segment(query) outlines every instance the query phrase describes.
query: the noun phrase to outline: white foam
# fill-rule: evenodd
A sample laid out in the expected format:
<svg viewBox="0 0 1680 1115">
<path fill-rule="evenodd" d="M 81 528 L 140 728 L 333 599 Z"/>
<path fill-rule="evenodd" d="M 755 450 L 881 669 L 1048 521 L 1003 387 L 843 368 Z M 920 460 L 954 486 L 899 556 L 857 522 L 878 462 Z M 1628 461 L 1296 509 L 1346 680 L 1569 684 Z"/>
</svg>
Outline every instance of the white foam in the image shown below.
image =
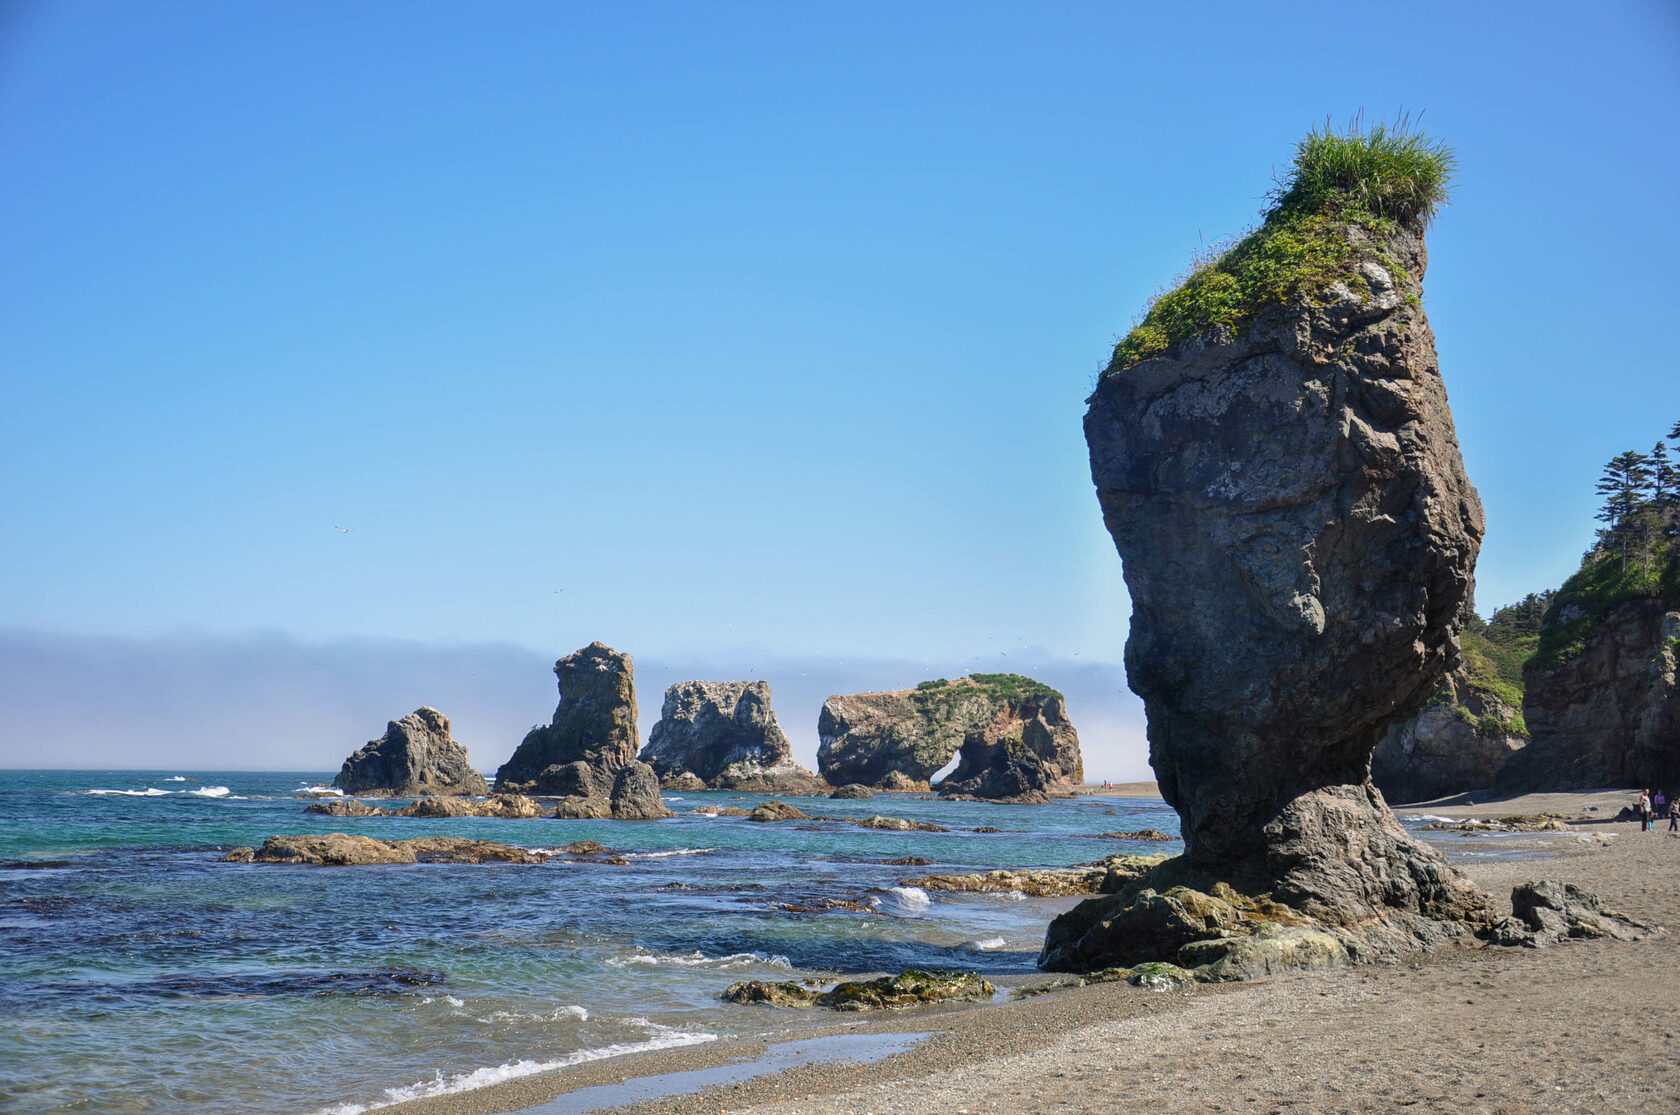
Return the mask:
<svg viewBox="0 0 1680 1115">
<path fill-rule="evenodd" d="M 872 896 L 869 900 L 872 905 L 883 912 L 902 917 L 918 917 L 930 908 L 931 901 L 926 891 L 919 887 L 907 886 L 894 886 L 885 889 L 877 896 Z"/>
<path fill-rule="evenodd" d="M 179 782 L 183 782 L 187 780 L 184 776 L 173 776 L 164 780 L 164 781 Z"/>
<path fill-rule="evenodd" d="M 143 790 L 91 789 L 85 792 L 91 795 L 112 795 L 146 797 L 167 796 L 175 791 L 162 790 L 149 787 Z"/>
<path fill-rule="evenodd" d="M 207 786 L 183 792 L 191 795 L 209 798 L 220 798 L 228 796 L 231 792 L 227 786 Z"/>
<path fill-rule="evenodd" d="M 294 792 L 294 796 L 326 796 L 343 797 L 343 791 L 337 788 L 318 784 L 313 785 L 301 784 L 303 788 Z"/>
<path fill-rule="evenodd" d="M 432 1081 L 422 1081 L 408 1086 L 385 1089 L 385 1099 L 367 1104 L 343 1104 L 323 1109 L 316 1115 L 359 1115 L 363 1112 L 413 1100 L 476 1090 L 505 1082 L 590 1062 L 631 1054 L 710 1043 L 717 1040 L 716 1033 L 684 1032 L 636 1018 L 627 1021 L 646 1027 L 650 1035 L 647 1041 L 619 1043 L 595 1049 L 584 1049 L 552 1061 L 523 1060 L 446 1076 L 440 1071 Z"/>
<path fill-rule="evenodd" d="M 665 858 L 692 855 L 707 854 L 714 851 L 714 848 L 683 848 L 673 850 L 642 853 L 620 853 L 624 858 L 631 859 L 645 858 L 650 859 Z"/>
<path fill-rule="evenodd" d="M 651 966 L 665 964 L 687 967 L 740 968 L 758 965 L 790 969 L 792 964 L 786 956 L 778 955 L 769 956 L 756 952 L 742 952 L 720 957 L 709 957 L 698 950 L 687 954 L 660 954 L 638 949 L 636 953 L 620 957 L 607 958 L 605 962 L 609 967 L 624 968 L 633 965 Z"/>
<path fill-rule="evenodd" d="M 578 1005 L 567 1005 L 545 1014 L 524 1012 L 496 1011 L 478 1021 L 485 1024 L 496 1022 L 557 1022 L 568 1019 L 579 1021 L 588 1021 L 589 1013 L 587 1009 Z"/>
<path fill-rule="evenodd" d="M 980 951 L 992 951 L 1003 949 L 1006 945 L 1005 939 L 999 935 L 974 941 L 971 946 Z"/>
</svg>

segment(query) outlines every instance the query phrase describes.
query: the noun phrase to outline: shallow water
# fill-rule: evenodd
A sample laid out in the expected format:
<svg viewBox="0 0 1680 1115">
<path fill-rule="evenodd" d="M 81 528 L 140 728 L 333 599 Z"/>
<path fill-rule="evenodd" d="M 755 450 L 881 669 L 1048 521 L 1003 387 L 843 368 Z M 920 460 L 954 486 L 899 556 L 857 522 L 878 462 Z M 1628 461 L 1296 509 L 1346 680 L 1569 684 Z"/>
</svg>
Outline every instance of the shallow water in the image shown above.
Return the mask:
<svg viewBox="0 0 1680 1115">
<path fill-rule="evenodd" d="M 720 1003 L 729 982 L 943 967 L 977 970 L 999 983 L 1030 975 L 1047 921 L 1074 901 L 935 894 L 900 885 L 915 874 L 1080 863 L 1117 851 L 1175 851 L 1180 846 L 1090 838 L 1090 834 L 1150 827 L 1176 833 L 1177 817 L 1160 801 L 1089 799 L 1031 807 L 928 801 L 890 794 L 867 801 L 795 800 L 814 817 L 896 815 L 948 825 L 950 833 L 876 831 L 824 820 L 767 824 L 689 815 L 658 822 L 320 817 L 302 813 L 320 772 L 0 772 L 0 1018 L 0 1109 L 11 1111 L 353 1112 L 419 1095 L 455 1091 L 609 1056 L 759 1033 L 778 1023 L 763 1008 Z M 448 833 L 541 848 L 593 838 L 626 856 L 626 867 L 592 862 L 327 868 L 219 863 L 225 849 L 277 834 L 335 831 L 394 838 Z M 753 795 L 668 794 L 675 810 L 760 801 Z M 834 898 L 865 898 L 875 912 L 782 910 Z M 896 867 L 880 861 L 912 854 L 935 862 L 933 867 Z"/>
</svg>

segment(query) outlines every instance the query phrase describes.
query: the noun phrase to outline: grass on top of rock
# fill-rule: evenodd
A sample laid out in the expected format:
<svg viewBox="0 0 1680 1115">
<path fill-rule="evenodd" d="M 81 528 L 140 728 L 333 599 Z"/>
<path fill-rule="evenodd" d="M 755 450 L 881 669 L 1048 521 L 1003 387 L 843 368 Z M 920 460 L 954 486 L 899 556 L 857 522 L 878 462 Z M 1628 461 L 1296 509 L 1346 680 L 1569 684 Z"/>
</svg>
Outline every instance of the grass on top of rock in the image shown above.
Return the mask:
<svg viewBox="0 0 1680 1115">
<path fill-rule="evenodd" d="M 1621 601 L 1639 596 L 1659 598 L 1669 605 L 1680 608 L 1680 541 L 1661 540 L 1652 544 L 1646 560 L 1628 560 L 1608 549 L 1588 553 L 1579 571 L 1566 580 L 1553 598 L 1534 653 L 1527 663 L 1529 669 L 1554 669 L 1567 663 L 1585 652 L 1588 638 L 1603 616 Z"/>
<path fill-rule="evenodd" d="M 1260 226 L 1241 238 L 1196 255 L 1189 271 L 1174 287 L 1157 295 L 1131 330 L 1115 347 L 1105 374 L 1128 368 L 1192 337 L 1217 332 L 1233 338 L 1246 330 L 1263 310 L 1321 291 L 1340 279 L 1356 290 L 1369 288 L 1357 265 L 1370 260 L 1384 266 L 1399 287 L 1409 281 L 1406 272 L 1381 246 L 1402 224 L 1427 223 L 1446 200 L 1455 162 L 1451 148 L 1417 130 L 1408 116 L 1366 127 L 1357 115 L 1344 130 L 1328 124 L 1312 130 L 1298 143 L 1291 167 L 1272 194 Z M 1359 243 L 1349 236 L 1349 225 L 1366 233 Z"/>
<path fill-rule="evenodd" d="M 916 690 L 920 694 L 934 695 L 962 689 L 965 681 L 972 687 L 980 688 L 989 696 L 999 700 L 1020 699 L 1037 696 L 1063 699 L 1063 693 L 1031 678 L 1009 673 L 975 673 L 954 682 L 941 678 L 917 683 Z"/>
</svg>

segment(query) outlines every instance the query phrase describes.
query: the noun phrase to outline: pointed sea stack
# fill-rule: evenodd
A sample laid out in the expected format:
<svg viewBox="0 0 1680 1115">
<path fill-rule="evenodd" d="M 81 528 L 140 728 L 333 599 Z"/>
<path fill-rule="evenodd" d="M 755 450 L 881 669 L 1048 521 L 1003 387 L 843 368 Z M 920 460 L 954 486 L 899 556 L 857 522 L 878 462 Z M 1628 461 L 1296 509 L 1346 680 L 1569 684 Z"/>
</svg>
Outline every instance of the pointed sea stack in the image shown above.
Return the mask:
<svg viewBox="0 0 1680 1115">
<path fill-rule="evenodd" d="M 349 755 L 332 785 L 350 794 L 408 796 L 423 794 L 448 795 L 481 795 L 490 792 L 484 776 L 471 766 L 466 748 L 452 738 L 449 719 L 435 708 L 423 707 L 399 720 L 389 722 L 385 734 Z"/>
<path fill-rule="evenodd" d="M 531 729 L 509 760 L 497 771 L 496 790 L 517 792 L 605 794 L 614 784 L 619 770 L 635 760 L 637 749 L 637 719 L 632 658 L 597 642 L 555 662 L 560 700 L 550 724 Z M 586 764 L 589 787 L 579 788 L 584 771 L 571 765 Z"/>
<path fill-rule="evenodd" d="M 1181 815 L 1186 851 L 1117 895 L 1087 902 L 1052 923 L 1040 964 L 1060 970 L 1167 960 L 1226 979 L 1413 948 L 1489 921 L 1489 900 L 1435 852 L 1404 833 L 1369 778 L 1371 754 L 1390 725 L 1418 713 L 1456 663 L 1484 521 L 1478 497 L 1465 474 L 1422 300 L 1425 222 L 1443 196 L 1451 155 L 1405 128 L 1313 135 L 1301 144 L 1292 177 L 1258 230 L 1154 303 L 1100 378 L 1084 421 L 1093 474 L 1105 522 L 1122 558 L 1133 607 L 1126 657 L 1129 685 L 1146 703 L 1151 759 L 1164 797 Z"/>
</svg>

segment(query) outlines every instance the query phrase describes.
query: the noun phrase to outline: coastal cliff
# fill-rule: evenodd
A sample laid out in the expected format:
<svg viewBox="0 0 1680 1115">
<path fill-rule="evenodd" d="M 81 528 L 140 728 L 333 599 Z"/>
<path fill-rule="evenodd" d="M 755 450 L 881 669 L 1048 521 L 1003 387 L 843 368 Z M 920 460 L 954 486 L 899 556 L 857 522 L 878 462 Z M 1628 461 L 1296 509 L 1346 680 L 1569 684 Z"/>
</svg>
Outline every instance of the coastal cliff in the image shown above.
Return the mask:
<svg viewBox="0 0 1680 1115">
<path fill-rule="evenodd" d="M 1133 607 L 1126 657 L 1129 686 L 1145 700 L 1151 758 L 1164 798 L 1180 813 L 1186 852 L 1114 897 L 1087 902 L 1051 924 L 1040 963 L 1058 969 L 1170 959 L 1239 976 L 1267 966 L 1312 966 L 1420 946 L 1490 920 L 1490 901 L 1436 852 L 1407 836 L 1368 777 L 1372 753 L 1390 726 L 1420 712 L 1456 664 L 1484 525 L 1479 499 L 1465 474 L 1422 297 L 1425 222 L 1444 194 L 1451 156 L 1422 136 L 1378 127 L 1366 133 L 1314 132 L 1300 145 L 1292 172 L 1259 229 L 1160 299 L 1119 346 L 1090 399 L 1085 428 L 1099 504 L 1121 557 Z"/>
<path fill-rule="evenodd" d="M 496 791 L 591 795 L 610 791 L 620 770 L 635 759 L 638 746 L 633 659 L 597 642 L 557 661 L 554 667 L 561 697 L 550 724 L 533 728 L 496 775 Z"/>
<path fill-rule="evenodd" d="M 915 689 L 830 696 L 819 713 L 819 770 L 828 783 L 894 789 L 925 786 L 961 750 L 965 758 L 943 787 L 975 796 L 1019 797 L 1024 794 L 1071 790 L 1083 777 L 1077 735 L 1064 714 L 1062 694 L 1028 678 L 1010 674 L 979 674 L 950 681 L 942 679 L 920 683 Z"/>
<path fill-rule="evenodd" d="M 481 795 L 490 792 L 484 776 L 471 766 L 466 749 L 451 737 L 450 720 L 435 708 L 423 707 L 398 720 L 390 721 L 384 734 L 348 756 L 332 785 L 350 794 L 404 796 L 427 794 Z"/>
<path fill-rule="evenodd" d="M 685 774 L 706 788 L 788 793 L 829 793 L 831 786 L 792 760 L 791 745 L 772 711 L 770 685 L 763 680 L 732 682 L 687 681 L 674 684 L 666 690 L 661 715 L 640 758 L 654 768 L 663 785 L 686 786 Z"/>
</svg>

